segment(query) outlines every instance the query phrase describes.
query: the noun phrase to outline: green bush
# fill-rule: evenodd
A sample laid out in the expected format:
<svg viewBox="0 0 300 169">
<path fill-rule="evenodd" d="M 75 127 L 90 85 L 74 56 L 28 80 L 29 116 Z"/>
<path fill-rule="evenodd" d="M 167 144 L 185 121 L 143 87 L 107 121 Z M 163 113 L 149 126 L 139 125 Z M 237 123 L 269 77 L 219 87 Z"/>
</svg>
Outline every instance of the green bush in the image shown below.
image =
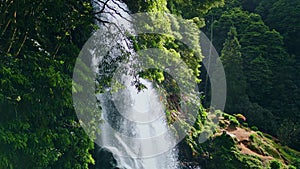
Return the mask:
<svg viewBox="0 0 300 169">
<path fill-rule="evenodd" d="M 270 163 L 270 168 L 273 169 L 280 169 L 282 165 L 281 164 L 280 162 L 276 160 L 272 160 Z"/>
<path fill-rule="evenodd" d="M 230 120 L 230 124 L 235 125 L 233 126 L 238 126 L 239 124 L 238 120 L 234 117 L 231 117 Z"/>
<path fill-rule="evenodd" d="M 229 115 L 225 113 L 224 112 L 223 116 L 225 120 L 229 120 L 230 119 L 230 115 Z"/>
<path fill-rule="evenodd" d="M 256 126 L 252 126 L 251 129 L 251 130 L 256 131 L 258 131 L 258 128 Z"/>
<path fill-rule="evenodd" d="M 264 136 L 262 132 L 260 131 L 255 132 L 260 136 L 263 137 Z"/>
<path fill-rule="evenodd" d="M 254 140 L 255 136 L 254 134 L 250 134 L 249 138 L 252 142 Z"/>
</svg>

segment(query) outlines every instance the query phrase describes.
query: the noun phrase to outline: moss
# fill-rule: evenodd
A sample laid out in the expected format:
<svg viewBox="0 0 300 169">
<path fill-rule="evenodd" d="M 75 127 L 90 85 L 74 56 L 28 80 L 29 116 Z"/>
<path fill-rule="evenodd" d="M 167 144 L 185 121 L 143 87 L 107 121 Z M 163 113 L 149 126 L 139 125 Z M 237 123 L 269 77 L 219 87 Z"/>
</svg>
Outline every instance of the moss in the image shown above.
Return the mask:
<svg viewBox="0 0 300 169">
<path fill-rule="evenodd" d="M 242 161 L 244 164 L 245 168 L 258 169 L 262 169 L 263 167 L 264 169 L 263 164 L 260 159 L 259 157 L 251 155 L 249 155 L 239 154 L 241 153 L 237 154 L 237 156 L 238 160 Z"/>
<path fill-rule="evenodd" d="M 202 168 L 213 169 L 217 168 L 236 169 L 236 168 L 251 169 L 255 168 L 256 169 L 262 169 L 263 165 L 259 158 L 255 156 L 247 155 L 241 153 L 237 146 L 238 142 L 231 137 L 225 133 L 223 133 L 223 134 L 214 138 L 210 141 L 203 144 L 202 147 L 203 152 L 208 152 L 210 153 L 205 153 L 211 155 L 205 160 L 207 161 L 207 165 L 206 166 L 202 166 Z"/>
<path fill-rule="evenodd" d="M 271 169 L 276 168 L 289 169 L 300 168 L 300 153 L 290 148 L 285 146 L 281 146 L 275 139 L 275 138 L 267 134 L 260 132 L 255 126 L 251 128 L 255 130 L 257 129 L 256 133 L 252 132 L 249 136 L 249 141 L 242 143 L 246 146 L 251 150 L 263 156 L 268 156 L 273 157 L 273 160 L 269 162 L 261 159 L 261 157 L 254 155 L 243 154 L 237 145 L 242 144 L 236 139 L 227 134 L 227 133 L 224 129 L 229 129 L 231 125 L 236 125 L 236 117 L 225 113 L 221 115 L 223 116 L 218 115 L 221 119 L 219 124 L 221 128 L 216 128 L 217 133 L 216 133 L 205 142 L 200 144 L 198 140 L 194 140 L 192 145 L 194 150 L 196 150 L 198 155 L 196 163 L 205 164 L 201 166 L 201 168 L 208 169 L 224 168 L 229 169 L 234 169 L 238 168 L 247 169 Z M 201 130 L 205 133 L 211 132 L 215 127 L 208 119 L 199 130 Z M 250 132 L 250 129 L 244 126 L 243 127 L 245 130 Z"/>
</svg>

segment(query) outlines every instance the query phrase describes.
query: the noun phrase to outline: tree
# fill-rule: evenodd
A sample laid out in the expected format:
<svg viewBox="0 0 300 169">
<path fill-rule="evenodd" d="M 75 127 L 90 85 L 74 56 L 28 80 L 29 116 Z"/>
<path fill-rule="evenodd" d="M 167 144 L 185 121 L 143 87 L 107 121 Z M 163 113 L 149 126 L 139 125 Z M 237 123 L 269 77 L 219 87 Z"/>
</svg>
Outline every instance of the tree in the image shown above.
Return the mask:
<svg viewBox="0 0 300 169">
<path fill-rule="evenodd" d="M 259 108 L 254 108 L 258 111 L 255 113 L 262 113 L 267 112 L 271 113 L 273 117 L 268 118 L 276 121 L 276 119 L 289 117 L 290 118 L 300 118 L 295 112 L 299 112 L 299 92 L 297 82 L 299 81 L 297 75 L 297 61 L 294 56 L 289 55 L 286 51 L 283 36 L 278 32 L 269 28 L 263 21 L 261 17 L 257 14 L 244 11 L 240 8 L 229 8 L 223 13 L 218 13 L 222 16 L 217 16 L 212 27 L 214 34 L 214 44 L 219 52 L 222 49 L 221 44 L 226 41 L 226 33 L 233 25 L 236 29 L 237 34 L 236 36 L 240 43 L 241 47 L 240 51 L 242 55 L 242 64 L 246 81 L 246 93 L 249 98 L 250 103 L 249 107 L 255 107 L 262 106 Z M 260 125 L 259 127 L 263 126 L 262 130 L 269 131 L 274 135 L 278 135 L 278 132 L 263 124 L 263 122 L 256 122 L 250 118 L 254 118 L 250 109 L 246 105 L 244 114 L 253 116 L 248 118 L 248 120 Z M 274 122 L 273 127 L 279 127 L 280 122 Z M 257 104 L 257 106 L 253 106 L 253 104 Z M 235 71 L 239 70 L 237 67 Z"/>
<path fill-rule="evenodd" d="M 227 94 L 225 111 L 227 112 L 236 113 L 241 112 L 247 101 L 246 88 L 246 79 L 244 75 L 242 55 L 240 51 L 241 51 L 241 47 L 238 40 L 236 36 L 237 36 L 236 28 L 235 27 L 231 27 L 226 40 L 223 46 L 224 46 L 221 53 L 221 59 L 225 69 L 227 86 Z"/>
<path fill-rule="evenodd" d="M 265 2 L 263 1 L 257 9 L 257 13 L 263 14 L 263 18 L 270 27 L 275 29 L 283 35 L 284 46 L 291 56 L 291 58 L 286 60 L 286 62 L 289 62 L 289 66 L 284 68 L 286 71 L 290 77 L 286 78 L 287 74 L 281 76 L 281 79 L 288 79 L 284 81 L 289 83 L 289 90 L 287 90 L 290 96 L 290 97 L 285 100 L 289 99 L 290 101 L 284 103 L 289 103 L 288 106 L 290 108 L 294 108 L 289 110 L 291 112 L 298 112 L 300 105 L 300 97 L 299 99 L 300 92 L 299 88 L 300 80 L 299 72 L 300 66 L 300 51 L 298 46 L 300 37 L 300 15 L 299 13 L 300 5 L 299 1 L 278 0 L 278 1 L 272 3 L 267 1 Z M 299 115 L 293 115 L 296 117 L 299 119 Z M 286 90 L 287 88 L 283 89 L 280 90 Z M 267 11 L 267 13 L 264 12 Z"/>
<path fill-rule="evenodd" d="M 266 3 L 266 2 L 262 4 L 260 8 L 258 8 L 257 12 L 262 14 L 263 10 L 269 12 L 265 15 L 263 17 L 265 21 L 271 28 L 275 29 L 282 34 L 284 38 L 284 42 L 288 51 L 291 53 L 297 55 L 295 56 L 300 56 L 300 51 L 298 47 L 300 35 L 300 23 L 300 16 L 299 12 L 300 6 L 300 2 L 298 1 L 283 0 L 279 0 L 269 5 L 262 5 Z"/>
<path fill-rule="evenodd" d="M 190 18 L 198 17 L 202 18 L 207 12 L 213 8 L 219 7 L 223 5 L 224 5 L 224 0 L 219 0 L 211 1 L 207 0 L 203 1 L 189 0 L 185 1 L 181 0 L 168 0 L 168 7 L 172 13 L 177 13 L 179 14 L 185 18 L 192 19 Z M 190 10 L 193 9 L 195 10 Z"/>
<path fill-rule="evenodd" d="M 0 26 L 0 75 L 1 79 L 0 100 L 0 110 L 1 114 L 0 123 L 0 168 L 87 168 L 93 161 L 90 151 L 93 147 L 93 143 L 80 126 L 73 108 L 71 90 L 72 82 L 71 78 L 75 60 L 81 47 L 89 36 L 92 30 L 92 25 L 91 8 L 90 4 L 84 1 L 13 1 L 9 0 L 0 2 L 1 19 Z"/>
</svg>

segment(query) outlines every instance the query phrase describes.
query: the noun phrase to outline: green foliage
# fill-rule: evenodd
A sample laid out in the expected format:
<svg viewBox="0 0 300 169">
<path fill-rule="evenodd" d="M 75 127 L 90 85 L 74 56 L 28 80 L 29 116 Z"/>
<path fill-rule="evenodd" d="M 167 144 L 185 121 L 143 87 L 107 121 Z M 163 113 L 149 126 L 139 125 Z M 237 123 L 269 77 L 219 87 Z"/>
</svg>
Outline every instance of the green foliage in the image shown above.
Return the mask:
<svg viewBox="0 0 300 169">
<path fill-rule="evenodd" d="M 0 156 L 0 168 L 88 168 L 88 165 L 94 162 L 89 151 L 93 148 L 93 144 L 80 126 L 73 108 L 71 93 L 71 77 L 75 60 L 81 47 L 89 36 L 92 29 L 92 25 L 91 8 L 88 3 L 80 1 L 4 1 L 0 5 L 1 16 L 0 29 L 0 75 L 1 79 L 0 100 L 0 111 L 2 116 L 0 120 L 0 147 L 1 151 Z"/>
<path fill-rule="evenodd" d="M 274 6 L 266 2 L 246 1 L 242 0 L 237 3 L 229 2 L 223 8 L 216 10 L 216 13 L 210 12 L 207 18 L 207 23 L 211 23 L 206 31 L 209 32 L 213 29 L 214 45 L 218 51 L 221 51 L 221 56 L 225 69 L 228 87 L 228 96 L 225 111 L 232 114 L 239 112 L 245 114 L 250 125 L 256 125 L 261 129 L 274 135 L 281 136 L 287 138 L 287 143 L 292 146 L 299 147 L 295 138 L 299 138 L 297 130 L 288 137 L 282 136 L 287 133 L 280 133 L 278 129 L 285 120 L 278 121 L 279 118 L 288 119 L 294 118 L 299 119 L 298 110 L 299 95 L 298 84 L 299 79 L 298 72 L 299 65 L 296 57 L 289 55 L 286 51 L 286 46 L 284 42 L 285 35 L 282 36 L 279 32 L 270 29 L 263 21 L 260 15 L 243 10 L 242 8 L 252 11 L 259 6 Z M 229 40 L 234 38 L 230 38 L 227 31 L 235 29 L 235 40 L 231 40 L 232 45 L 235 41 L 235 48 L 229 48 Z M 210 17 L 216 18 L 212 24 Z M 275 11 L 272 11 L 272 15 L 277 15 Z M 289 19 L 297 17 L 291 17 L 285 17 Z M 277 22 L 273 19 L 272 23 Z M 291 5 L 291 2 L 285 4 Z M 279 10 L 279 4 L 276 9 Z M 285 127 L 291 129 L 293 127 Z M 270 13 L 265 15 L 271 15 Z"/>
<path fill-rule="evenodd" d="M 231 125 L 233 125 L 235 127 L 239 126 L 239 122 L 235 116 L 224 113 L 223 114 L 224 119 L 229 121 Z"/>
<path fill-rule="evenodd" d="M 196 113 L 202 114 L 203 109 L 200 108 L 198 102 L 193 102 L 198 92 L 180 89 L 179 84 L 187 89 L 194 89 L 195 82 L 199 82 L 199 71 L 200 63 L 202 59 L 199 42 L 199 33 L 196 26 L 192 20 L 178 20 L 172 16 L 168 16 L 163 13 L 158 13 L 154 14 L 149 14 L 150 25 L 141 25 L 147 30 L 152 31 L 158 28 L 163 31 L 164 34 L 138 34 L 140 35 L 132 38 L 136 52 L 150 51 L 150 52 L 143 54 L 141 59 L 144 65 L 145 64 L 152 68 L 142 71 L 137 67 L 138 76 L 150 80 L 156 83 L 156 87 L 165 98 L 166 113 L 169 125 L 176 130 L 182 130 L 188 134 L 187 141 L 191 148 L 193 149 L 193 139 L 199 134 L 200 130 L 196 130 L 195 128 L 201 128 L 202 115 L 193 117 L 185 116 L 185 113 L 181 106 L 181 102 L 185 102 L 187 106 L 191 106 L 196 110 L 200 110 Z M 199 121 L 195 123 L 195 127 L 191 124 L 187 124 L 184 120 L 197 120 Z M 156 9 L 152 6 L 150 11 L 157 11 L 162 12 L 163 8 L 162 6 Z M 174 121 L 178 121 L 181 126 L 172 126 Z M 164 71 L 168 69 L 172 72 Z M 152 50 L 150 49 L 156 49 L 156 51 Z"/>
<path fill-rule="evenodd" d="M 273 169 L 280 169 L 281 167 L 281 163 L 276 160 L 272 160 L 270 163 L 270 168 Z"/>
<path fill-rule="evenodd" d="M 139 12 L 166 12 L 168 10 L 166 4 L 167 6 L 167 0 L 146 0 L 148 1 L 140 0 L 132 1 L 128 0 L 124 0 L 124 1 L 132 12 L 136 13 Z"/>
<path fill-rule="evenodd" d="M 300 20 L 299 21 L 300 16 L 299 12 L 298 12 L 300 8 L 300 2 L 298 1 L 280 0 L 278 0 L 273 3 L 271 2 L 265 2 L 261 4 L 257 11 L 259 13 L 267 12 L 268 13 L 263 16 L 266 23 L 271 27 L 275 29 L 281 33 L 284 37 L 284 41 L 288 50 L 288 51 L 299 56 L 300 52 L 298 48 L 297 43 L 299 42 L 300 34 L 299 35 L 300 28 L 299 24 Z"/>
<path fill-rule="evenodd" d="M 251 130 L 256 131 L 258 131 L 258 128 L 255 126 L 251 126 Z"/>
<path fill-rule="evenodd" d="M 255 137 L 254 133 L 253 135 L 252 133 L 249 137 L 250 140 L 253 141 Z"/>
<path fill-rule="evenodd" d="M 0 168 L 87 168 L 95 162 L 90 153 L 94 147 L 93 143 L 82 129 L 74 111 L 71 92 L 78 93 L 83 92 L 82 87 L 71 80 L 75 61 L 80 50 L 94 28 L 92 17 L 92 6 L 86 1 L 53 1 L 16 1 L 8 0 L 0 2 L 0 115 Z M 188 30 L 188 25 L 194 24 L 199 28 L 204 26 L 203 17 L 208 18 L 207 25 L 214 30 L 214 45 L 221 54 L 221 58 L 224 64 L 228 83 L 228 99 L 226 107 L 226 111 L 232 114 L 241 112 L 246 115 L 250 125 L 255 125 L 264 131 L 277 134 L 280 140 L 299 149 L 300 128 L 299 119 L 299 47 L 299 2 L 286 0 L 265 0 L 260 2 L 256 0 L 239 0 L 231 1 L 224 5 L 224 0 L 208 1 L 184 0 L 140 0 L 134 1 L 124 0 L 132 12 L 170 12 L 191 19 L 180 25 L 172 18 L 163 18 L 152 16 L 153 21 L 164 24 L 160 29 L 176 34 L 182 30 Z M 207 119 L 207 114 L 201 105 L 193 127 L 182 122 L 182 129 L 188 128 L 188 135 L 185 141 L 187 151 L 197 152 L 203 161 L 208 162 L 206 168 L 264 168 L 263 164 L 259 157 L 242 154 L 237 147 L 237 140 L 225 134 L 213 138 L 209 137 L 216 128 L 213 122 Z M 178 36 L 186 39 L 196 50 L 190 49 L 178 39 L 165 35 L 144 34 L 134 38 L 135 49 L 139 51 L 151 48 L 157 48 L 163 52 L 158 57 L 168 63 L 179 63 L 182 59 L 190 69 L 180 72 L 181 77 L 192 77 L 195 81 L 200 82 L 200 63 L 202 59 L 199 43 L 198 29 L 193 29 Z M 275 158 L 270 164 L 271 168 L 284 168 L 283 160 L 290 165 L 289 168 L 300 168 L 300 156 L 299 152 L 273 142 L 271 136 L 267 137 L 258 130 L 257 134 L 250 135 L 250 149 Z M 174 122 L 174 118 L 179 112 L 180 92 L 176 83 L 169 74 L 157 69 L 152 69 L 138 74 L 142 77 L 150 79 L 160 85 L 167 99 L 167 113 L 169 125 Z M 223 113 L 224 118 L 236 127 L 240 124 L 236 117 Z M 111 83 L 111 79 L 109 74 L 103 80 L 98 92 Z M 206 133 L 208 141 L 202 144 L 198 144 L 198 136 L 202 133 Z M 222 7 L 209 13 L 205 15 L 212 7 Z M 192 85 L 187 81 L 183 81 L 185 86 Z M 154 64 L 149 55 L 148 62 Z M 116 66 L 120 60 L 113 60 Z M 143 85 L 139 83 L 138 88 L 143 89 Z M 168 61 L 165 56 L 172 56 Z M 261 15 L 250 13 L 255 11 Z"/>
<path fill-rule="evenodd" d="M 291 145 L 291 147 L 295 147 L 296 148 L 300 146 L 299 141 L 300 129 L 300 125 L 298 121 L 295 120 L 297 119 L 283 119 L 279 129 L 278 130 L 278 138 L 284 143 L 288 145 Z"/>
<path fill-rule="evenodd" d="M 224 0 L 219 0 L 211 1 L 207 0 L 203 1 L 189 0 L 185 1 L 181 0 L 168 0 L 168 7 L 172 13 L 176 13 L 181 15 L 185 18 L 203 17 L 204 14 L 207 13 L 210 9 L 224 5 Z M 190 9 L 195 9 L 193 10 Z"/>
<path fill-rule="evenodd" d="M 298 152 L 287 147 L 284 147 L 277 143 L 273 140 L 274 138 L 269 136 L 267 137 L 260 132 L 260 134 L 253 133 L 249 135 L 249 141 L 245 142 L 238 142 L 236 138 L 226 133 L 228 132 L 223 131 L 223 133 L 217 133 L 211 138 L 207 141 L 201 144 L 198 149 L 200 156 L 200 163 L 205 162 L 205 165 L 200 167 L 210 169 L 216 168 L 220 168 L 226 166 L 226 168 L 254 168 L 261 169 L 270 167 L 270 168 L 279 166 L 284 169 L 290 167 L 291 165 L 298 166 L 299 164 L 295 158 L 298 158 Z M 244 144 L 247 148 L 253 152 L 253 155 L 245 154 L 241 151 L 239 145 Z M 262 156 L 268 156 L 273 158 L 269 160 L 262 159 Z M 230 117 L 224 113 L 224 117 L 228 119 Z M 261 156 L 257 156 L 258 153 Z"/>
<path fill-rule="evenodd" d="M 291 165 L 290 166 L 289 164 L 288 169 L 297 169 L 295 166 Z"/>
<path fill-rule="evenodd" d="M 228 168 L 232 169 L 239 168 L 243 168 L 248 169 L 253 168 L 262 169 L 263 165 L 259 158 L 254 156 L 250 156 L 242 154 L 238 148 L 236 146 L 237 142 L 232 138 L 228 135 L 224 134 L 220 135 L 222 136 L 218 136 L 212 139 L 212 140 L 202 144 L 202 151 L 207 153 L 210 156 L 205 158 L 206 164 L 206 165 L 202 167 L 209 169 L 220 168 Z M 204 158 L 203 161 L 204 163 Z"/>
<path fill-rule="evenodd" d="M 289 163 L 290 164 L 296 166 L 296 168 L 299 168 L 300 166 L 300 153 L 286 146 L 277 145 L 279 146 L 275 147 L 278 149 L 281 154 Z"/>
<path fill-rule="evenodd" d="M 228 37 L 225 42 L 223 46 L 224 46 L 221 53 L 221 59 L 224 66 L 226 76 L 227 86 L 227 94 L 225 111 L 233 113 L 241 110 L 241 107 L 244 107 L 247 101 L 246 88 L 246 80 L 243 71 L 243 63 L 241 51 L 241 47 L 237 38 L 237 33 L 235 28 L 231 27 L 229 32 L 228 33 Z"/>
<path fill-rule="evenodd" d="M 292 56 L 290 66 L 285 68 L 284 72 L 289 72 L 288 75 L 293 77 L 285 78 L 284 82 L 290 84 L 288 90 L 286 90 L 287 88 L 280 84 L 282 87 L 279 93 L 284 93 L 282 92 L 287 91 L 290 96 L 290 100 L 284 97 L 282 99 L 287 100 L 282 102 L 276 102 L 275 104 L 280 105 L 276 108 L 285 106 L 288 113 L 282 113 L 289 116 L 288 118 L 292 117 L 298 121 L 299 119 L 299 114 L 294 112 L 299 112 L 299 92 L 300 94 L 299 86 L 300 82 L 299 78 L 300 58 L 300 51 L 298 46 L 300 37 L 299 31 L 300 29 L 299 25 L 300 20 L 299 13 L 300 5 L 299 1 L 277 0 L 277 1 L 274 0 L 270 1 L 262 1 L 256 9 L 257 13 L 261 14 L 264 20 L 270 27 L 275 29 L 280 32 L 283 37 L 283 41 L 287 50 Z M 290 137 L 289 138 L 294 143 L 289 143 L 289 145 L 297 144 L 298 140 L 294 140 L 295 137 Z M 296 138 L 300 138 L 297 134 Z M 284 75 L 280 77 L 283 79 Z M 300 146 L 296 145 L 295 148 Z M 284 102 L 286 104 L 280 104 Z"/>
<path fill-rule="evenodd" d="M 299 66 L 298 57 L 290 55 L 286 51 L 295 54 L 299 48 L 295 47 L 299 40 L 297 30 L 299 23 L 297 10 L 299 6 L 297 1 L 273 0 L 265 0 L 261 1 L 251 0 L 238 0 L 234 1 L 227 1 L 225 5 L 221 8 L 211 10 L 205 18 L 207 27 L 203 29 L 207 33 L 213 32 L 213 42 L 218 52 L 221 52 L 221 56 L 227 76 L 228 92 L 226 112 L 232 114 L 242 112 L 247 118 L 248 125 L 254 125 L 259 127 L 263 131 L 276 135 L 285 143 L 295 148 L 299 148 L 298 142 L 299 134 L 298 130 L 299 112 L 298 108 L 299 98 L 299 91 L 297 90 L 299 82 Z M 251 139 L 253 143 L 249 145 L 255 151 L 270 155 L 276 158 L 283 156 L 284 159 L 289 159 L 289 164 L 297 166 L 298 161 L 294 157 L 290 157 L 284 152 L 282 147 L 267 139 L 275 139 L 272 137 L 258 141 L 265 135 L 258 131 L 259 139 L 255 135 L 251 135 Z M 239 93 L 240 98 L 245 99 L 232 99 L 230 95 L 232 92 Z M 235 37 L 228 35 L 228 30 L 231 35 L 235 32 Z M 224 115 L 225 120 L 231 116 Z M 235 44 L 234 47 L 230 48 L 230 44 Z M 234 86 L 231 90 L 229 86 Z M 287 41 L 288 38 L 293 39 Z M 237 58 L 240 58 L 237 63 Z M 246 88 L 243 84 L 246 83 Z M 251 12 L 258 12 L 258 14 Z"/>
</svg>

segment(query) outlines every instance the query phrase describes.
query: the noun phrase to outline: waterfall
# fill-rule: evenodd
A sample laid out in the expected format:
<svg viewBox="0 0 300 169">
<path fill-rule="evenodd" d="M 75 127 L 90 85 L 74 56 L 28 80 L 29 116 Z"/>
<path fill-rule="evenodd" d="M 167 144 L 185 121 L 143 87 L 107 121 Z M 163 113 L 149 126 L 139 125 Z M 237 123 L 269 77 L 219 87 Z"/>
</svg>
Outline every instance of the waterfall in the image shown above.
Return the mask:
<svg viewBox="0 0 300 169">
<path fill-rule="evenodd" d="M 100 39 L 98 43 L 109 51 L 105 58 L 94 58 L 95 71 L 98 75 L 99 80 L 101 81 L 101 77 L 105 77 L 113 75 L 115 80 L 112 84 L 116 85 L 121 84 L 122 87 L 116 88 L 109 86 L 105 86 L 104 93 L 96 95 L 101 104 L 103 122 L 100 126 L 101 133 L 96 141 L 102 148 L 111 152 L 117 163 L 117 168 L 136 169 L 175 169 L 179 166 L 177 157 L 178 152 L 176 148 L 169 148 L 174 144 L 175 140 L 170 132 L 169 126 L 167 124 L 164 105 L 162 104 L 160 95 L 156 90 L 154 84 L 147 80 L 138 78 L 131 73 L 135 71 L 129 65 L 137 64 L 133 57 L 129 56 L 128 63 L 118 63 L 120 57 L 126 53 L 133 56 L 134 52 L 127 37 L 123 34 L 117 32 L 120 30 L 113 29 L 109 31 L 114 34 L 113 39 Z M 111 0 L 105 1 L 94 0 L 93 5 L 96 11 L 103 9 L 102 13 L 97 15 L 103 20 L 107 21 L 131 31 L 130 18 L 129 11 L 125 4 L 120 1 L 115 1 Z M 134 80 L 144 85 L 144 89 L 139 89 L 133 85 Z M 102 25 L 99 21 L 98 25 L 105 30 L 110 29 L 108 25 Z"/>
<path fill-rule="evenodd" d="M 168 128 L 165 117 L 163 107 L 156 92 L 151 83 L 142 79 L 142 83 L 148 88 L 140 92 L 133 86 L 127 84 L 125 89 L 114 94 L 114 96 L 105 95 L 100 98 L 103 104 L 102 114 L 105 121 L 101 126 L 101 144 L 108 150 L 112 152 L 120 168 L 133 169 L 177 169 L 177 153 L 176 149 L 168 150 L 160 154 L 147 155 L 157 151 L 161 151 L 164 147 L 168 147 L 173 141 L 171 136 L 162 138 L 158 141 L 154 141 L 152 142 L 146 139 L 158 136 L 168 131 Z M 121 112 L 122 116 L 117 121 L 113 120 L 108 116 L 120 116 L 113 113 L 117 108 L 112 103 L 111 105 L 113 99 L 116 103 L 115 99 L 126 100 L 118 103 L 119 104 L 124 104 L 125 108 L 123 107 Z M 111 124 L 112 122 L 117 125 L 118 131 L 124 133 L 121 136 L 113 131 Z M 129 81 L 133 79 L 125 75 L 125 81 Z M 137 121 L 146 121 L 149 121 L 144 123 Z"/>
</svg>

